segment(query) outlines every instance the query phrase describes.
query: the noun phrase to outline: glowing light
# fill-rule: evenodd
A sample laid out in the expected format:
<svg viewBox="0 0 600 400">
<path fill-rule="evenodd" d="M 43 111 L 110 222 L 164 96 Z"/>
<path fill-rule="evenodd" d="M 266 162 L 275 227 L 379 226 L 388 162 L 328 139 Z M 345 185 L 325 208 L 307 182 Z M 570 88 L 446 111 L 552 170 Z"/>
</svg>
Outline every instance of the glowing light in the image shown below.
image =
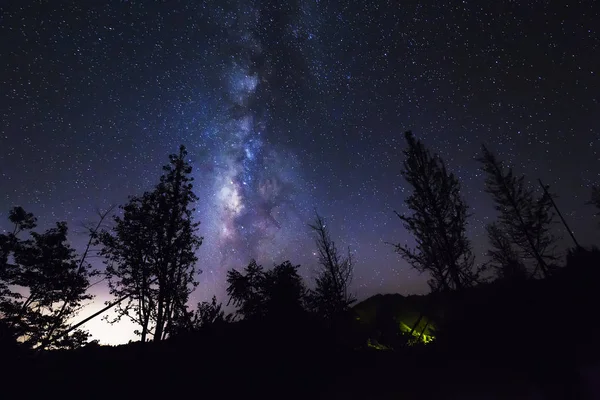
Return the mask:
<svg viewBox="0 0 600 400">
<path fill-rule="evenodd" d="M 431 342 L 436 338 L 432 335 L 426 334 L 425 332 L 421 333 L 422 329 L 424 328 L 416 329 L 412 331 L 412 328 L 405 323 L 404 322 L 400 322 L 400 328 L 402 332 L 408 333 L 412 332 L 412 336 L 418 339 L 424 343 L 429 343 Z M 425 329 L 430 325 L 431 324 L 428 324 Z"/>
<path fill-rule="evenodd" d="M 219 200 L 224 206 L 227 210 L 233 212 L 234 214 L 238 214 L 242 211 L 244 207 L 242 203 L 242 198 L 235 184 L 230 181 L 230 185 L 222 187 L 220 191 L 218 196 Z"/>
</svg>

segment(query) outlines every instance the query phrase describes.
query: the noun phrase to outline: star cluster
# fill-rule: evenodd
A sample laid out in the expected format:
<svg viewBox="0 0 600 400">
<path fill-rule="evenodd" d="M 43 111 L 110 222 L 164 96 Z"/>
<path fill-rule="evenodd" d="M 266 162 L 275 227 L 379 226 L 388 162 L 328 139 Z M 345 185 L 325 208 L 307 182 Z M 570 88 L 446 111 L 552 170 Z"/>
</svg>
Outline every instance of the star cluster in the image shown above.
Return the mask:
<svg viewBox="0 0 600 400">
<path fill-rule="evenodd" d="M 463 183 L 464 194 L 471 207 L 470 234 L 481 262 L 486 248 L 484 226 L 495 218 L 475 157 L 484 143 L 535 184 L 539 177 L 560 197 L 556 200 L 582 243 L 591 244 L 597 235 L 587 206 L 591 185 L 600 181 L 599 74 L 599 5 L 594 1 L 557 2 L 467 1 L 380 2 L 217 0 L 164 2 L 152 1 L 63 2 L 15 1 L 0 6 L 0 218 L 16 203 L 35 213 L 43 224 L 65 219 L 72 227 L 75 246 L 84 240 L 77 224 L 94 217 L 93 209 L 126 202 L 126 197 L 153 186 L 168 155 L 184 143 L 189 151 L 198 193 L 197 215 L 205 241 L 200 251 L 199 299 L 223 295 L 226 268 L 243 266 L 253 257 L 266 266 L 288 259 L 301 265 L 309 278 L 316 259 L 308 225 L 317 209 L 328 221 L 339 245 L 353 248 L 357 262 L 354 287 L 360 298 L 379 292 L 422 292 L 427 278 L 411 271 L 386 242 L 411 242 L 392 210 L 404 211 L 403 201 L 408 189 L 400 175 L 404 132 L 409 129 L 444 158 Z"/>
</svg>

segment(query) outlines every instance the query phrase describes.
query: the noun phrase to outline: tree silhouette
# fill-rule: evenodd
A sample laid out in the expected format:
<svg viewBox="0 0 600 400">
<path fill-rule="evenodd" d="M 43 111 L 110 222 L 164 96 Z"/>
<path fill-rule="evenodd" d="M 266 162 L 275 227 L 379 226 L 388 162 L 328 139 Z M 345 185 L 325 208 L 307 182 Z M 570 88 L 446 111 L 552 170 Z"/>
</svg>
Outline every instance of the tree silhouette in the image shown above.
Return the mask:
<svg viewBox="0 0 600 400">
<path fill-rule="evenodd" d="M 268 316 L 276 320 L 286 320 L 302 314 L 304 310 L 306 291 L 305 286 L 298 272 L 299 265 L 292 265 L 289 261 L 285 261 L 265 273 L 265 278 L 264 282 L 265 286 L 264 292 L 266 296 L 266 301 L 265 303 Z"/>
<path fill-rule="evenodd" d="M 98 220 L 96 224 L 87 227 L 89 235 L 87 244 L 82 254 L 77 262 L 79 268 L 89 265 L 87 260 L 89 255 L 92 250 L 92 245 L 96 242 L 99 232 L 106 217 L 114 210 L 114 205 L 103 211 L 97 210 Z M 60 327 L 56 324 L 61 320 L 57 317 L 55 324 L 51 326 L 45 338 L 38 349 L 45 350 L 54 341 L 59 343 L 63 343 L 67 340 L 71 340 L 82 344 L 87 342 L 83 334 L 83 331 L 77 330 L 73 332 L 69 338 L 66 337 L 67 331 L 58 332 L 58 336 L 56 330 Z M 67 301 L 64 301 L 62 306 L 57 313 L 61 316 L 67 312 L 71 299 L 70 297 Z M 91 271 L 90 277 L 97 275 L 98 271 Z"/>
<path fill-rule="evenodd" d="M 254 319 L 263 317 L 266 311 L 265 274 L 263 267 L 257 264 L 255 260 L 252 260 L 242 273 L 234 269 L 228 270 L 226 280 L 228 284 L 227 293 L 230 298 L 228 303 L 238 307 L 237 314 L 246 319 Z"/>
<path fill-rule="evenodd" d="M 317 246 L 319 257 L 319 268 L 315 281 L 316 285 L 314 290 L 310 294 L 310 300 L 312 306 L 318 314 L 328 320 L 332 320 L 344 314 L 356 300 L 349 291 L 349 286 L 352 280 L 354 267 L 352 255 L 349 249 L 346 256 L 340 255 L 334 241 L 332 240 L 324 219 L 317 212 L 314 223 L 309 225 L 315 233 L 315 241 Z"/>
<path fill-rule="evenodd" d="M 198 223 L 194 223 L 192 203 L 198 200 L 192 190 L 191 166 L 187 163 L 185 146 L 181 146 L 178 154 L 169 155 L 170 163 L 163 167 L 164 173 L 154 190 L 139 196 L 130 197 L 129 202 L 121 207 L 123 215 L 114 217 L 115 226 L 112 232 L 103 231 L 98 238 L 103 247 L 100 253 L 106 258 L 106 270 L 111 294 L 120 297 L 130 295 L 127 301 L 117 305 L 117 321 L 125 315 L 140 325 L 141 340 L 146 342 L 148 334 L 152 334 L 155 341 L 164 340 L 175 324 L 182 325 L 181 320 L 189 317 L 186 307 L 189 295 L 196 285 L 195 252 L 202 242 L 202 238 L 196 235 Z"/>
<path fill-rule="evenodd" d="M 222 304 L 217 302 L 216 296 L 212 296 L 211 302 L 199 302 L 192 318 L 192 325 L 194 329 L 197 329 L 214 325 L 219 323 L 230 322 L 231 318 L 231 315 L 225 315 L 225 313 L 222 309 Z"/>
<path fill-rule="evenodd" d="M 266 271 L 253 259 L 242 273 L 233 269 L 227 272 L 227 293 L 234 306 L 238 307 L 237 314 L 248 320 L 252 320 L 268 318 L 272 320 L 283 320 L 295 316 L 304 311 L 304 304 L 306 293 L 306 289 L 298 272 L 299 265 L 295 266 L 286 261 L 270 270 Z"/>
<path fill-rule="evenodd" d="M 173 322 L 169 335 L 173 336 L 188 332 L 198 331 L 205 328 L 209 328 L 220 324 L 232 322 L 232 314 L 226 314 L 222 308 L 222 304 L 217 302 L 216 296 L 213 296 L 210 302 L 204 301 L 198 303 L 196 309 L 188 312 L 188 317 Z"/>
<path fill-rule="evenodd" d="M 490 264 L 494 269 L 498 278 L 505 280 L 512 280 L 525 279 L 527 276 L 527 271 L 525 266 L 521 260 L 518 253 L 514 248 L 510 240 L 507 235 L 498 224 L 492 223 L 486 227 L 488 238 L 492 247 L 487 253 L 491 260 Z"/>
<path fill-rule="evenodd" d="M 20 242 L 18 236 L 22 231 L 30 230 L 36 227 L 36 219 L 32 213 L 28 213 L 21 207 L 15 207 L 9 211 L 9 220 L 13 225 L 13 231 L 6 234 L 0 234 L 0 315 L 2 318 L 0 327 L 2 330 L 3 344 L 14 343 L 19 335 L 13 327 L 14 323 L 9 323 L 8 319 L 12 316 L 13 302 L 21 300 L 22 295 L 11 288 L 18 277 L 20 270 L 13 262 L 14 252 Z"/>
<path fill-rule="evenodd" d="M 85 261 L 81 261 L 67 242 L 67 224 L 62 222 L 42 233 L 30 232 L 31 239 L 21 240 L 17 236 L 20 232 L 35 228 L 35 218 L 18 206 L 10 212 L 9 219 L 14 225 L 13 232 L 1 236 L 0 275 L 0 311 L 6 331 L 30 348 L 44 348 L 53 334 L 59 335 L 69 330 L 69 320 L 73 318 L 82 306 L 83 302 L 94 297 L 86 293 L 92 268 Z M 76 331 L 69 336 L 63 335 L 62 341 L 53 344 L 52 348 L 76 348 L 87 342 L 88 334 L 82 331 Z"/>
<path fill-rule="evenodd" d="M 536 198 L 533 191 L 525 187 L 524 176 L 516 177 L 513 173 L 512 168 L 505 169 L 503 163 L 494 156 L 487 148 L 483 145 L 483 156 L 478 160 L 483 164 L 482 169 L 486 174 L 485 189 L 492 197 L 495 203 L 495 207 L 499 214 L 497 225 L 498 228 L 518 251 L 518 257 L 523 260 L 534 260 L 536 264 L 535 272 L 539 268 L 545 277 L 550 273 L 547 261 L 556 259 L 551 253 L 556 239 L 550 230 L 554 215 L 551 210 L 552 206 L 550 197 L 545 195 Z"/>
<path fill-rule="evenodd" d="M 405 158 L 402 175 L 413 188 L 413 193 L 404 201 L 413 214 L 408 216 L 396 213 L 403 222 L 406 229 L 414 235 L 417 243 L 415 250 L 405 245 L 395 244 L 396 251 L 419 272 L 429 272 L 431 276 L 430 285 L 433 290 L 443 290 L 460 289 L 472 285 L 477 277 L 473 270 L 474 260 L 470 242 L 466 235 L 467 215 L 468 207 L 460 194 L 460 183 L 453 174 L 447 172 L 445 164 L 439 156 L 431 154 L 420 141 L 417 141 L 409 130 L 405 135 L 408 147 L 404 152 Z"/>
</svg>

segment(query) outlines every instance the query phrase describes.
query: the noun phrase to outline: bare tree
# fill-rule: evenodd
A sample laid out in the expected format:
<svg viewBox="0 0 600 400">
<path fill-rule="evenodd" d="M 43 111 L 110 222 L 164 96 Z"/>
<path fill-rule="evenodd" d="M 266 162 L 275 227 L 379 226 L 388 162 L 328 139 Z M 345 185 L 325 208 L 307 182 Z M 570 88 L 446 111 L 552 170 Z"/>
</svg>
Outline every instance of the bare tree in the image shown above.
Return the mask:
<svg viewBox="0 0 600 400">
<path fill-rule="evenodd" d="M 310 296 L 314 307 L 318 313 L 327 319 L 333 319 L 343 314 L 356 300 L 354 296 L 350 293 L 349 287 L 352 281 L 354 266 L 353 258 L 350 248 L 345 256 L 341 255 L 338 250 L 335 243 L 332 239 L 324 219 L 317 213 L 313 224 L 309 225 L 315 233 L 315 240 L 319 257 L 319 268 L 315 280 L 316 285 Z"/>
</svg>

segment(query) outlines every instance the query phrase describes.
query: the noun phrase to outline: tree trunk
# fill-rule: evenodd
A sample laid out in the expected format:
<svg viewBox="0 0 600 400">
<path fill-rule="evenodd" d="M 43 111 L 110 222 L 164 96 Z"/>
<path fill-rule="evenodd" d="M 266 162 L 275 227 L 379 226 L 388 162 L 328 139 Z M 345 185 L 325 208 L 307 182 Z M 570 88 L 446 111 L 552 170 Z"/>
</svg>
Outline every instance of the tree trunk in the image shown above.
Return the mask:
<svg viewBox="0 0 600 400">
<path fill-rule="evenodd" d="M 145 343 L 147 338 L 149 321 L 150 316 L 150 312 L 148 308 L 145 304 L 145 302 L 141 302 L 145 305 L 140 308 L 142 318 L 141 323 L 142 321 L 141 342 Z"/>
<path fill-rule="evenodd" d="M 163 289 L 159 286 L 159 294 L 157 308 L 157 318 L 154 336 L 154 341 L 158 341 L 162 340 L 163 331 L 164 327 L 164 298 Z"/>
<path fill-rule="evenodd" d="M 147 324 L 145 319 L 143 322 L 141 334 L 141 342 L 144 343 L 146 342 L 147 332 Z"/>
</svg>

